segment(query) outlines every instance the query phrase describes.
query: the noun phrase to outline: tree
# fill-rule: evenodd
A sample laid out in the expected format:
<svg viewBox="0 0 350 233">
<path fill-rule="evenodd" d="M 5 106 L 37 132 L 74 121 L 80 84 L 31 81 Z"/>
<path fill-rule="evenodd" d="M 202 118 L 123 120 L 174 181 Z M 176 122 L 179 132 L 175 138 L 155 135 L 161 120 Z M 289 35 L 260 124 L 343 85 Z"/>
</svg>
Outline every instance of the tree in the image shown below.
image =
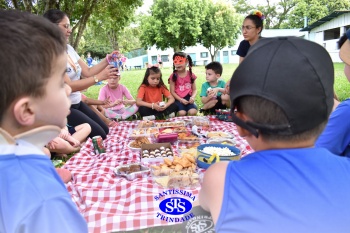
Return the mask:
<svg viewBox="0 0 350 233">
<path fill-rule="evenodd" d="M 268 29 L 270 28 L 274 28 L 278 29 L 283 28 L 302 28 L 304 25 L 304 18 L 307 17 L 308 19 L 308 23 L 310 24 L 330 14 L 336 10 L 349 10 L 350 6 L 350 0 L 331 0 L 333 1 L 325 0 L 281 0 L 275 3 L 271 3 L 270 0 L 261 1 L 261 3 L 255 6 L 250 4 L 243 0 L 231 0 L 232 3 L 237 13 L 240 13 L 244 15 L 248 15 L 251 10 L 257 9 L 263 12 L 266 17 L 266 19 L 264 23 L 264 27 Z"/>
<path fill-rule="evenodd" d="M 146 49 L 154 45 L 159 49 L 165 50 L 167 48 L 172 48 L 176 51 L 184 50 L 188 46 L 194 46 L 197 42 L 197 38 L 201 35 L 202 31 L 200 26 L 205 17 L 206 7 L 205 0 L 155 0 L 150 10 L 152 15 L 143 17 L 141 24 L 141 35 L 140 39 L 142 44 Z"/>
<path fill-rule="evenodd" d="M 32 13 L 42 15 L 47 9 L 60 9 L 65 12 L 69 16 L 72 26 L 73 26 L 72 31 L 73 36 L 70 39 L 70 44 L 76 49 L 78 49 L 79 43 L 83 35 L 90 18 L 94 17 L 99 23 L 97 28 L 92 28 L 92 31 L 96 30 L 103 33 L 107 36 L 110 36 L 111 47 L 116 47 L 119 33 L 132 18 L 137 7 L 142 6 L 142 0 L 73 0 L 10 0 L 0 0 L 0 6 L 6 9 L 12 9 L 25 10 Z"/>
<path fill-rule="evenodd" d="M 350 10 L 350 1 L 346 0 L 335 0 L 331 1 L 325 0 L 297 0 L 296 6 L 292 9 L 290 13 L 286 18 L 287 19 L 285 23 L 280 26 L 284 28 L 290 27 L 295 28 L 300 28 L 304 27 L 304 18 L 307 17 L 308 25 L 309 25 L 322 18 L 332 13 L 337 10 Z"/>
<path fill-rule="evenodd" d="M 268 29 L 273 28 L 277 29 L 281 27 L 282 23 L 284 23 L 290 11 L 296 6 L 297 0 L 280 0 L 279 2 L 271 3 L 270 0 L 261 1 L 261 3 L 256 5 L 252 5 L 243 0 L 232 0 L 233 5 L 236 10 L 236 12 L 246 16 L 253 10 L 259 10 L 265 15 L 264 28 Z"/>
<path fill-rule="evenodd" d="M 236 14 L 234 9 L 229 5 L 223 2 L 219 2 L 217 3 L 208 5 L 208 11 L 205 18 L 201 23 L 202 33 L 198 41 L 200 43 L 209 50 L 211 57 L 212 62 L 216 56 L 217 52 L 226 46 L 230 45 L 233 46 L 240 32 L 240 26 L 242 21 L 242 17 Z"/>
</svg>

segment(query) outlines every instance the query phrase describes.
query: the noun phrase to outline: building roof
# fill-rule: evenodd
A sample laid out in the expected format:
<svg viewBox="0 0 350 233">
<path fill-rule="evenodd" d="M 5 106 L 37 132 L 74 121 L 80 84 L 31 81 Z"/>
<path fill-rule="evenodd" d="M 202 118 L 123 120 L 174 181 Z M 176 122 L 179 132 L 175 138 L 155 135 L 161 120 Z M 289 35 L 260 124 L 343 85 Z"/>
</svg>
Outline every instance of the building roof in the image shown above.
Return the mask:
<svg viewBox="0 0 350 233">
<path fill-rule="evenodd" d="M 336 18 L 345 13 L 349 13 L 350 12 L 349 10 L 346 10 L 342 11 L 335 11 L 329 15 L 324 17 L 310 25 L 306 27 L 301 29 L 300 31 L 310 31 L 315 28 L 325 23 L 330 21 L 335 18 Z"/>
</svg>

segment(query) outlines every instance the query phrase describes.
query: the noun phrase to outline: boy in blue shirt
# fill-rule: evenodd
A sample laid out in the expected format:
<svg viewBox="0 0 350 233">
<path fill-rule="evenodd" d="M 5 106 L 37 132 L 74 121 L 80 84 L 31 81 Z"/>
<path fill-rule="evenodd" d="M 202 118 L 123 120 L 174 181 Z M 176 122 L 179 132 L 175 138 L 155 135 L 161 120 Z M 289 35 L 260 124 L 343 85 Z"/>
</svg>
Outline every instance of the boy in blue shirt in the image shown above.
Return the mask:
<svg viewBox="0 0 350 233">
<path fill-rule="evenodd" d="M 211 213 L 215 226 L 215 230 L 220 233 L 245 232 L 273 233 L 277 232 L 290 233 L 327 233 L 331 232 L 348 233 L 350 228 L 350 184 L 350 158 L 337 156 L 324 148 L 315 148 L 314 143 L 324 128 L 333 107 L 333 96 L 334 72 L 333 63 L 327 51 L 319 44 L 297 37 L 261 38 L 249 51 L 245 59 L 234 72 L 230 85 L 230 93 L 232 118 L 241 137 L 245 138 L 255 152 L 245 156 L 238 161 L 222 162 L 212 164 L 205 173 L 199 197 L 200 205 Z"/>
<path fill-rule="evenodd" d="M 338 105 L 331 114 L 328 122 L 325 129 L 317 140 L 315 144 L 318 147 L 323 147 L 328 149 L 333 153 L 341 156 L 345 156 L 350 157 L 350 99 L 346 99 L 340 103 L 337 102 Z M 338 45 L 340 49 L 340 55 L 341 59 L 345 62 L 344 71 L 346 77 L 350 82 L 350 28 L 343 37 L 341 37 L 338 42 Z"/>
<path fill-rule="evenodd" d="M 66 125 L 66 118 L 69 113 L 70 102 L 68 98 L 71 90 L 64 82 L 67 60 L 65 39 L 59 28 L 42 17 L 18 11 L 0 10 L 0 76 L 0 204 L 0 232 L 12 233 L 27 232 L 31 233 L 44 232 L 88 232 L 86 222 L 77 209 L 48 156 L 43 153 L 44 145 L 59 134 L 61 128 Z M 28 58 L 32 58 L 30 63 Z"/>
</svg>

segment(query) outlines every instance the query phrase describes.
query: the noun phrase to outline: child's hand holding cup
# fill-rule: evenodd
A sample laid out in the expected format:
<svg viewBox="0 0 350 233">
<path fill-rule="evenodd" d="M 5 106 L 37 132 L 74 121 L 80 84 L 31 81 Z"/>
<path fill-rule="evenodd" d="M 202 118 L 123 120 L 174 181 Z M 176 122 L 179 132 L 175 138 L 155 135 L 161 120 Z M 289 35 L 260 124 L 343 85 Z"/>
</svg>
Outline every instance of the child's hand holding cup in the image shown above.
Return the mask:
<svg viewBox="0 0 350 233">
<path fill-rule="evenodd" d="M 165 102 L 161 101 L 163 102 L 159 102 L 158 106 L 159 104 L 159 107 L 164 108 L 165 106 Z"/>
</svg>

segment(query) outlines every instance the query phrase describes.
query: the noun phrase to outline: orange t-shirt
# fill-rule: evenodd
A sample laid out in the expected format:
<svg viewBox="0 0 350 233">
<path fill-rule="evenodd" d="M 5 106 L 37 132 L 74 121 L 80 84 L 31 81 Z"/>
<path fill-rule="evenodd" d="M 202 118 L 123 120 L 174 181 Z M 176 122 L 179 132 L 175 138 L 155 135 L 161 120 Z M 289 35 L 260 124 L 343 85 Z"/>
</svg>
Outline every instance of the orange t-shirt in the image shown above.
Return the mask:
<svg viewBox="0 0 350 233">
<path fill-rule="evenodd" d="M 171 94 L 170 93 L 164 86 L 160 87 L 155 87 L 147 86 L 144 84 L 142 84 L 139 89 L 138 92 L 137 98 L 149 103 L 155 103 L 163 101 L 163 96 L 166 96 L 164 97 L 169 98 Z"/>
</svg>

